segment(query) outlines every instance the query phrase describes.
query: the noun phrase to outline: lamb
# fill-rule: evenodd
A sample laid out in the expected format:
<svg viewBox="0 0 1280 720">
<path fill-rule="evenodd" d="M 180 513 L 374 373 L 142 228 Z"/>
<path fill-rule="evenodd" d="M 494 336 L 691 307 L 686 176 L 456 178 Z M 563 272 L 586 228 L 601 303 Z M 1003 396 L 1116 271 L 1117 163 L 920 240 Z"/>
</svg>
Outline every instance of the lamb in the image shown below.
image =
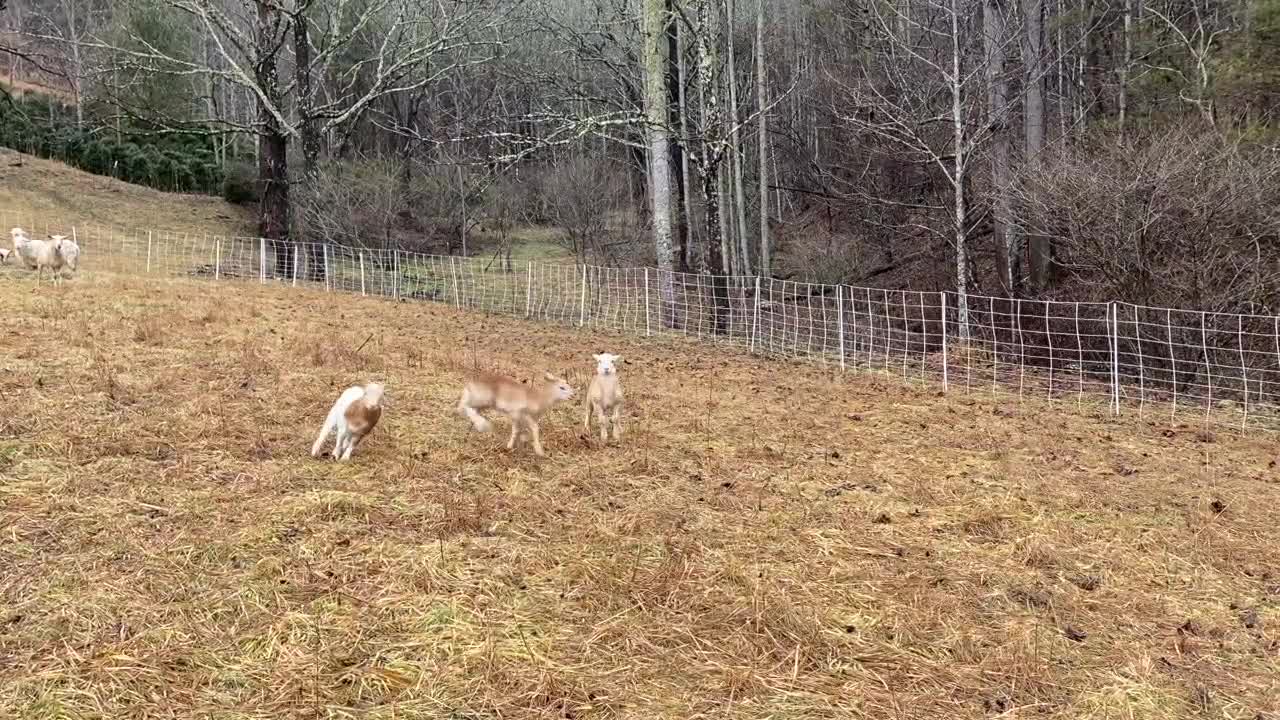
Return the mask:
<svg viewBox="0 0 1280 720">
<path fill-rule="evenodd" d="M 514 450 L 522 425 L 528 425 L 535 454 L 541 457 L 546 455 L 540 440 L 539 418 L 555 403 L 574 397 L 574 390 L 565 380 L 544 371 L 543 378 L 546 383 L 530 387 L 504 376 L 491 373 L 477 373 L 468 377 L 458 404 L 458 412 L 470 420 L 476 431 L 485 432 L 491 429 L 491 423 L 477 411 L 493 408 L 508 416 L 512 423 L 511 435 L 506 447 L 509 451 Z"/>
<path fill-rule="evenodd" d="M 374 429 L 382 414 L 385 388 L 383 384 L 371 382 L 363 386 L 352 386 L 341 394 L 330 410 L 311 451 L 312 457 L 318 457 L 325 440 L 333 433 L 337 433 L 331 456 L 336 460 L 348 461 L 357 445 Z"/>
<path fill-rule="evenodd" d="M 0 248 L 0 265 L 6 264 L 11 251 L 6 248 Z"/>
<path fill-rule="evenodd" d="M 602 443 L 609 441 L 606 429 L 606 414 L 610 415 L 609 424 L 611 425 L 613 441 L 619 441 L 621 432 L 621 412 L 623 401 L 623 392 L 615 365 L 623 361 L 622 356 L 606 353 L 592 355 L 597 362 L 597 370 L 588 387 L 584 406 L 583 427 L 585 432 L 590 432 L 590 418 L 593 408 L 596 414 Z"/>
<path fill-rule="evenodd" d="M 62 265 L 67 268 L 74 274 L 78 267 L 78 258 L 80 253 L 80 249 L 77 242 L 74 240 L 62 235 L 50 235 L 50 240 L 54 241 L 57 253 L 62 257 Z"/>
</svg>

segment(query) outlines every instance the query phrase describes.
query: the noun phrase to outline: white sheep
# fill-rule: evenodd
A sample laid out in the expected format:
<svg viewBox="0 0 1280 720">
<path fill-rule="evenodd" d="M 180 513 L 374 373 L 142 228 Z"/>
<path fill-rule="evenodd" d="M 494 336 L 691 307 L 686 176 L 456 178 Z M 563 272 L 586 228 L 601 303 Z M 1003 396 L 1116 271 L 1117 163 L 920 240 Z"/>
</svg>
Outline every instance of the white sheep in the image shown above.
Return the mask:
<svg viewBox="0 0 1280 720">
<path fill-rule="evenodd" d="M 57 241 L 27 239 L 20 246 L 18 251 L 27 267 L 38 271 L 37 284 L 42 282 L 45 269 L 48 268 L 51 272 L 54 283 L 60 280 L 59 272 L 63 264 L 63 256 L 59 253 Z"/>
<path fill-rule="evenodd" d="M 57 253 L 61 256 L 63 267 L 67 268 L 73 274 L 78 270 L 78 260 L 80 253 L 80 249 L 76 241 L 61 235 L 51 235 L 50 239 L 54 241 Z"/>
<path fill-rule="evenodd" d="M 477 431 L 485 432 L 491 428 L 491 423 L 477 411 L 493 408 L 511 418 L 512 432 L 506 448 L 513 451 L 522 425 L 528 425 L 535 455 L 545 456 L 540 440 L 540 429 L 538 423 L 540 416 L 555 403 L 573 398 L 574 389 L 564 380 L 548 373 L 543 374 L 545 383 L 530 387 L 504 376 L 488 373 L 476 373 L 466 379 L 458 406 L 458 412 L 469 420 Z"/>
<path fill-rule="evenodd" d="M 590 432 L 590 416 L 594 409 L 599 427 L 601 442 L 608 442 L 606 415 L 610 416 L 607 424 L 611 425 L 613 441 L 619 441 L 621 432 L 621 412 L 623 401 L 623 391 L 615 364 L 623 362 L 622 356 L 606 353 L 592 355 L 597 362 L 597 370 L 588 387 L 584 409 L 583 428 L 585 432 Z"/>
<path fill-rule="evenodd" d="M 28 245 L 32 242 L 31 239 L 23 229 L 19 227 L 15 227 L 11 229 L 11 238 L 13 246 L 13 255 L 29 269 L 34 270 L 38 268 L 33 259 L 26 250 Z"/>
</svg>

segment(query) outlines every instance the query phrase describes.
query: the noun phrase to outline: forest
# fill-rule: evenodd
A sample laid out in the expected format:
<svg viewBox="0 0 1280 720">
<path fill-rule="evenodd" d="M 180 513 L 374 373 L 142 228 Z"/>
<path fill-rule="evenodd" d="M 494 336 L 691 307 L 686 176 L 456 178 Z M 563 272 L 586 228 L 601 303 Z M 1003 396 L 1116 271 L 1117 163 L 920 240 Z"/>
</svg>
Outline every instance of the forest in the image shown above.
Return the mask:
<svg viewBox="0 0 1280 720">
<path fill-rule="evenodd" d="M 1280 313 L 1280 0 L 436 0 L 4 0 L 0 30 L 1 144 L 162 189 L 214 193 L 257 206 L 261 237 L 447 253 L 506 253 L 535 231 L 581 260 L 613 265 L 648 264 L 664 269 L 1012 297 L 1120 301 L 1222 312 Z"/>
</svg>

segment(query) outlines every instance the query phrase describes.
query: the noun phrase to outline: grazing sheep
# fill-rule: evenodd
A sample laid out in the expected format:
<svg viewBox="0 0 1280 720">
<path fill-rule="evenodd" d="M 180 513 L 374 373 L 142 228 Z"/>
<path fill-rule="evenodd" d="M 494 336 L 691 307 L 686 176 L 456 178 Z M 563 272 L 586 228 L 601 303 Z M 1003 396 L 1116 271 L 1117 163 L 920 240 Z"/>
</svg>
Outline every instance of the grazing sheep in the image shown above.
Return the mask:
<svg viewBox="0 0 1280 720">
<path fill-rule="evenodd" d="M 493 408 L 511 418 L 512 432 L 506 448 L 513 451 L 522 425 L 528 425 L 535 454 L 541 457 L 545 455 L 540 439 L 539 418 L 555 403 L 573 398 L 574 390 L 565 380 L 549 373 L 543 375 L 544 383 L 530 387 L 504 376 L 490 373 L 478 373 L 466 379 L 458 407 L 458 412 L 469 419 L 477 431 L 485 432 L 491 428 L 491 423 L 476 411 Z"/>
<path fill-rule="evenodd" d="M 357 445 L 373 430 L 381 416 L 385 385 L 378 383 L 369 383 L 363 386 L 352 386 L 341 394 L 330 410 L 311 451 L 312 457 L 318 457 L 325 441 L 330 434 L 337 433 L 331 456 L 336 460 L 348 461 Z"/>
<path fill-rule="evenodd" d="M 612 428 L 612 437 L 615 442 L 620 439 L 621 429 L 621 412 L 623 401 L 623 392 L 615 364 L 623 362 L 622 356 L 606 353 L 592 355 L 597 362 L 597 370 L 588 387 L 584 409 L 583 430 L 590 432 L 590 418 L 593 408 L 596 414 L 601 442 L 607 442 L 606 415 L 610 416 L 608 422 Z"/>
</svg>

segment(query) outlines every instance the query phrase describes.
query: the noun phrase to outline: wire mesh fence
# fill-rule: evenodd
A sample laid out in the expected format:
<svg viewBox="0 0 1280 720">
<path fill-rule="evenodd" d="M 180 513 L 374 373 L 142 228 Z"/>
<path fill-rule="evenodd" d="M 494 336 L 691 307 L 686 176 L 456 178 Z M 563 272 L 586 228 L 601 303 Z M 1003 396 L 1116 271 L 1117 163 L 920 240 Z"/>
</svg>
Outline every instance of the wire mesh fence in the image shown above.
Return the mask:
<svg viewBox="0 0 1280 720">
<path fill-rule="evenodd" d="M 453 304 L 457 308 L 634 335 L 681 334 L 768 357 L 818 361 L 851 372 L 874 370 L 908 380 L 938 383 L 945 392 L 997 392 L 1082 403 L 1104 402 L 1112 413 L 1153 413 L 1245 429 L 1280 429 L 1280 317 L 1213 313 L 1127 304 L 1044 301 L 808 283 L 751 276 L 718 276 L 633 267 L 607 267 L 530 262 L 511 269 L 479 259 L 307 243 L 44 222 L 0 215 L 35 236 L 62 233 L 79 241 L 82 268 L 131 274 L 279 284 L 336 292 Z"/>
</svg>

